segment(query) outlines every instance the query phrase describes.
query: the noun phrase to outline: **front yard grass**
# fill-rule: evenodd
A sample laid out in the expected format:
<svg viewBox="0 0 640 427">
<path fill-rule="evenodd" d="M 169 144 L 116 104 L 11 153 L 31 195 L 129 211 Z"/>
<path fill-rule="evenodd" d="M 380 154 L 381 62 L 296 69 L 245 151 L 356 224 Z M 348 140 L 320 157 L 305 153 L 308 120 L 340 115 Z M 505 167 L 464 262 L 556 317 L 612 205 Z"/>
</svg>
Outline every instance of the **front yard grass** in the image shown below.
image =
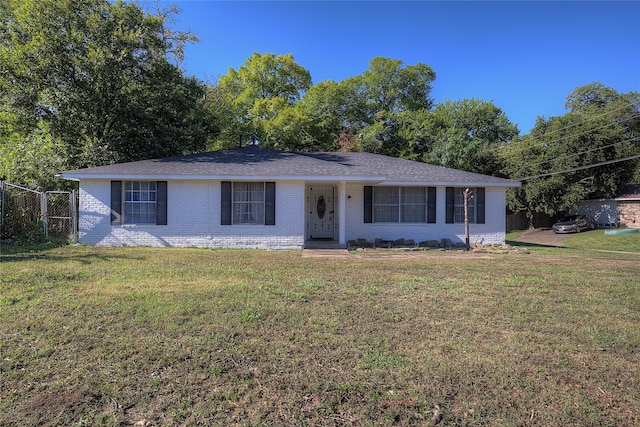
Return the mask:
<svg viewBox="0 0 640 427">
<path fill-rule="evenodd" d="M 605 230 L 600 229 L 596 230 L 572 235 L 565 241 L 565 245 L 572 248 L 581 249 L 590 249 L 614 251 L 627 252 L 640 252 L 640 232 L 631 234 L 607 235 L 604 234 Z"/>
<path fill-rule="evenodd" d="M 640 254 L 617 259 L 591 251 L 572 250 L 570 261 L 557 252 L 487 254 L 427 252 L 401 257 L 302 258 L 299 251 L 279 251 L 68 247 L 5 251 L 0 266 L 0 425 L 78 425 L 239 425 L 344 426 L 428 425 L 437 406 L 447 426 L 495 425 L 506 426 L 629 426 L 640 425 Z"/>
</svg>

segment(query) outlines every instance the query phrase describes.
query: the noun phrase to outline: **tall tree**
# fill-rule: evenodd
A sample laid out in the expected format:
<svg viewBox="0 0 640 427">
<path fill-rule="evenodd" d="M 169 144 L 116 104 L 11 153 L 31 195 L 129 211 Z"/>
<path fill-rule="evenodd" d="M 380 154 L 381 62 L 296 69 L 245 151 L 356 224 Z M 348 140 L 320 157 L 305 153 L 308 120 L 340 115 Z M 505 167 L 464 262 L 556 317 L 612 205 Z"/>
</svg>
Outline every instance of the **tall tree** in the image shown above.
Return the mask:
<svg viewBox="0 0 640 427">
<path fill-rule="evenodd" d="M 402 111 L 431 108 L 433 104 L 430 93 L 435 74 L 431 68 L 423 64 L 404 66 L 402 61 L 379 57 L 373 59 L 370 63 L 370 68 L 360 75 L 341 82 L 325 81 L 312 87 L 310 74 L 295 62 L 291 55 L 260 54 L 255 53 L 237 70 L 230 69 L 211 89 L 211 93 L 220 94 L 224 98 L 219 105 L 228 106 L 232 112 L 215 147 L 235 146 L 241 135 L 246 139 L 256 139 L 263 145 L 280 149 L 308 151 L 338 149 L 341 141 L 352 140 L 351 149 L 397 155 L 402 144 L 398 134 L 398 118 Z"/>
<path fill-rule="evenodd" d="M 444 166 L 485 174 L 498 174 L 502 168 L 498 150 L 502 146 L 509 143 L 519 132 L 516 126 L 510 122 L 504 112 L 490 101 L 488 102 L 478 99 L 464 99 L 455 101 L 448 100 L 436 105 L 433 111 L 408 112 L 402 116 L 400 133 L 405 140 L 405 156 Z"/>
<path fill-rule="evenodd" d="M 338 140 L 346 122 L 346 115 L 345 104 L 347 97 L 345 86 L 333 81 L 323 81 L 311 87 L 294 107 L 298 115 L 304 118 L 305 125 L 297 135 L 292 135 L 292 139 L 299 138 L 306 142 L 304 150 L 315 151 L 335 151 L 338 147 Z"/>
<path fill-rule="evenodd" d="M 350 78 L 342 82 L 346 96 L 344 108 L 345 132 L 353 134 L 361 151 L 377 152 L 398 157 L 401 153 L 403 142 L 398 134 L 400 116 L 407 111 L 429 110 L 434 105 L 430 94 L 436 74 L 430 67 L 421 63 L 404 67 L 401 60 L 377 57 L 370 60 L 370 68 L 361 75 Z"/>
<path fill-rule="evenodd" d="M 206 146 L 208 138 L 215 132 L 215 120 L 203 102 L 205 85 L 192 78 L 184 77 L 177 64 L 170 62 L 180 60 L 184 43 L 194 39 L 190 34 L 172 31 L 167 25 L 167 19 L 176 10 L 169 10 L 157 15 L 147 13 L 134 3 L 120 0 L 114 3 L 104 0 L 5 0 L 0 9 L 0 143 L 3 150 L 1 166 L 5 175 L 20 181 L 37 181 L 36 177 L 21 173 L 12 160 L 28 145 L 43 153 L 43 146 L 60 161 L 55 163 L 61 168 L 73 168 L 198 151 Z"/>
<path fill-rule="evenodd" d="M 526 178 L 522 187 L 511 191 L 508 197 L 509 207 L 515 211 L 525 211 L 530 217 L 536 212 L 543 212 L 551 215 L 571 210 L 580 200 L 613 197 L 621 185 L 631 182 L 638 160 L 619 161 L 640 154 L 640 94 L 633 92 L 622 94 L 599 83 L 593 83 L 576 89 L 568 96 L 566 106 L 570 111 L 563 116 L 549 118 L 539 117 L 531 133 L 511 144 L 504 151 L 508 174 L 513 178 Z"/>
<path fill-rule="evenodd" d="M 225 99 L 224 103 L 230 107 L 233 113 L 233 120 L 224 124 L 217 146 L 229 146 L 236 145 L 241 137 L 248 139 L 256 139 L 266 146 L 273 146 L 278 141 L 272 138 L 272 134 L 265 129 L 265 123 L 276 118 L 282 110 L 293 107 L 311 85 L 311 74 L 296 62 L 291 54 L 284 55 L 266 54 L 262 55 L 256 52 L 237 70 L 230 68 L 227 75 L 221 77 L 217 85 L 212 89 L 223 95 Z"/>
</svg>

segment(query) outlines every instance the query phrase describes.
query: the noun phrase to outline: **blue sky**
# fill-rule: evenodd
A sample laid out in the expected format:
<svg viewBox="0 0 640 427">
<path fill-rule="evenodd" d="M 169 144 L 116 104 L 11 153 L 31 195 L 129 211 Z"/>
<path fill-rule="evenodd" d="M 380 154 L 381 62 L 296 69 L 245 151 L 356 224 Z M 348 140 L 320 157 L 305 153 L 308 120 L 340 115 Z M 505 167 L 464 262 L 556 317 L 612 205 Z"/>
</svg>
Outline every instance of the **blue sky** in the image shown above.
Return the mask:
<svg viewBox="0 0 640 427">
<path fill-rule="evenodd" d="M 160 4 L 177 4 L 182 12 L 176 17 L 175 28 L 194 32 L 201 41 L 186 48 L 186 57 L 182 65 L 187 74 L 212 82 L 232 68 L 239 68 L 252 53 L 292 54 L 297 62 L 311 73 L 314 84 L 324 80 L 340 81 L 362 73 L 369 68 L 369 61 L 377 55 L 400 60 L 406 65 L 421 63 L 431 66 L 437 74 L 432 95 L 436 101 L 476 98 L 494 102 L 524 134 L 529 132 L 538 116 L 550 117 L 564 114 L 565 97 L 576 87 L 597 81 L 622 93 L 640 90 L 640 1 L 561 1 L 557 2 L 537 1 L 451 1 L 447 2 L 429 1 L 248 1 L 174 0 Z"/>
</svg>

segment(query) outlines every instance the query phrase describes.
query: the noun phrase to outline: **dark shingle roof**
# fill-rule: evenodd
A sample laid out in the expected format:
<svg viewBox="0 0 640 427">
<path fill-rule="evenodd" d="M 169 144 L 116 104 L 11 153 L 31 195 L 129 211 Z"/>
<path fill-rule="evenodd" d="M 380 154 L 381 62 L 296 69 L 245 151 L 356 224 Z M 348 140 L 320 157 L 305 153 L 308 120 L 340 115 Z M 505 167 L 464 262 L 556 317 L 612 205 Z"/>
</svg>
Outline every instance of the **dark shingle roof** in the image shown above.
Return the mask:
<svg viewBox="0 0 640 427">
<path fill-rule="evenodd" d="M 297 153 L 276 151 L 256 146 L 249 146 L 241 148 L 215 151 L 171 158 L 139 161 L 63 172 L 59 176 L 68 179 L 88 179 L 92 178 L 125 179 L 239 179 L 330 180 L 434 184 L 451 184 L 509 186 L 518 186 L 518 182 L 424 163 L 368 153 L 343 153 L 335 152 Z"/>
</svg>

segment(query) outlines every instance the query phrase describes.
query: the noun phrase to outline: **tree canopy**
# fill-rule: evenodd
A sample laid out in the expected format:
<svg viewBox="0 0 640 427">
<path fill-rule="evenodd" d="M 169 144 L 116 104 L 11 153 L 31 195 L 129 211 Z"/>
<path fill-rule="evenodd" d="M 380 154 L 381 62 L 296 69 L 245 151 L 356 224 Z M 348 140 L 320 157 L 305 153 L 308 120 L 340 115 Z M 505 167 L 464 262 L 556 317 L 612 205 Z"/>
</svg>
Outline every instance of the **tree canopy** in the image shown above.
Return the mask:
<svg viewBox="0 0 640 427">
<path fill-rule="evenodd" d="M 245 142 L 257 140 L 261 145 L 283 150 L 306 151 L 327 150 L 364 151 L 417 160 L 483 173 L 497 174 L 503 169 L 496 148 L 501 144 L 509 143 L 519 130 L 494 103 L 476 99 L 467 99 L 435 105 L 431 93 L 436 73 L 426 64 L 405 65 L 401 60 L 382 57 L 372 58 L 368 70 L 340 82 L 324 81 L 312 86 L 309 72 L 295 63 L 291 55 L 262 55 L 255 53 L 237 70 L 232 69 L 208 90 L 219 101 L 214 107 L 217 117 L 225 117 L 223 130 L 215 145 L 216 148 L 238 146 L 241 136 Z"/>
<path fill-rule="evenodd" d="M 521 188 L 512 190 L 508 198 L 510 208 L 515 211 L 524 211 L 530 216 L 535 212 L 542 212 L 552 215 L 570 210 L 579 200 L 614 197 L 621 186 L 632 181 L 638 162 L 634 159 L 619 161 L 640 154 L 640 94 L 633 92 L 622 94 L 599 83 L 594 83 L 576 88 L 568 97 L 566 106 L 570 110 L 563 116 L 549 118 L 539 117 L 530 134 L 518 139 L 504 149 L 506 171 L 511 178 L 526 178 Z"/>
<path fill-rule="evenodd" d="M 432 111 L 404 114 L 402 122 L 403 135 L 409 143 L 410 157 L 447 167 L 494 175 L 500 174 L 501 161 L 498 155 L 498 149 L 511 141 L 519 132 L 516 125 L 512 124 L 501 109 L 489 102 L 478 99 L 464 99 L 455 101 L 448 100 L 436 105 Z"/>
<path fill-rule="evenodd" d="M 234 119 L 226 125 L 219 139 L 219 146 L 237 145 L 240 135 L 258 140 L 261 144 L 281 149 L 311 151 L 320 149 L 333 150 L 337 148 L 341 133 L 357 136 L 359 150 L 396 154 L 401 143 L 397 135 L 397 117 L 402 111 L 423 108 L 431 108 L 433 102 L 429 95 L 435 74 L 427 65 L 403 66 L 402 61 L 379 57 L 371 60 L 369 69 L 362 74 L 341 82 L 325 81 L 312 87 L 310 73 L 296 63 L 291 55 L 262 55 L 255 53 L 237 70 L 230 69 L 228 74 L 222 77 L 212 90 L 225 96 L 225 103 L 234 110 Z"/>
<path fill-rule="evenodd" d="M 282 135 L 273 134 L 274 121 L 279 122 L 283 116 L 291 115 L 291 109 L 311 85 L 311 74 L 295 61 L 292 55 L 261 54 L 254 52 L 237 71 L 230 68 L 227 75 L 221 77 L 216 87 L 209 89 L 221 95 L 223 103 L 231 112 L 222 130 L 218 143 L 222 147 L 237 145 L 240 138 L 253 141 L 259 141 L 264 145 L 277 146 L 280 141 L 277 137 L 286 134 L 286 130 Z"/>
<path fill-rule="evenodd" d="M 168 10 L 156 15 L 149 14 L 134 3 L 121 1 L 113 3 L 106 0 L 6 0 L 0 10 L 0 143 L 3 153 L 0 160 L 0 173 L 15 181 L 47 186 L 57 171 L 64 168 L 74 168 L 173 155 L 203 150 L 216 129 L 216 120 L 204 103 L 205 85 L 193 78 L 185 77 L 175 61 L 181 60 L 183 44 L 194 39 L 190 34 L 172 31 L 167 26 L 167 18 L 176 10 Z"/>
</svg>

